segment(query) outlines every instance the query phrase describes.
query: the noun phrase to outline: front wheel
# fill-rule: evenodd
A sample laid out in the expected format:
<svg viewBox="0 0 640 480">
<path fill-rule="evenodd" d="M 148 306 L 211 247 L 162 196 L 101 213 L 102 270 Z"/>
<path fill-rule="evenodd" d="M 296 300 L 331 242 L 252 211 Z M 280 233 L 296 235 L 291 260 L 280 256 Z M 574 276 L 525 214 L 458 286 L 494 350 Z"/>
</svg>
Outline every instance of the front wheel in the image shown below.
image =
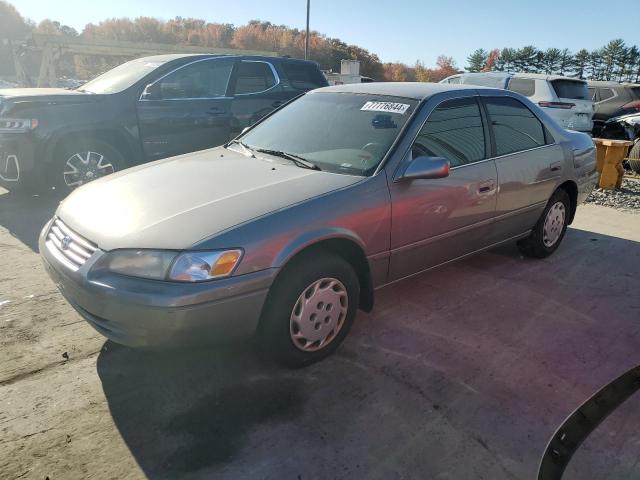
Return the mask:
<svg viewBox="0 0 640 480">
<path fill-rule="evenodd" d="M 126 164 L 122 155 L 112 146 L 101 141 L 82 141 L 67 143 L 57 149 L 51 172 L 51 179 L 54 187 L 64 193 L 68 193 L 78 187 L 97 179 L 126 168 Z"/>
<path fill-rule="evenodd" d="M 258 340 L 263 351 L 280 363 L 292 367 L 300 367 L 319 361 L 334 352 L 348 333 L 355 317 L 359 301 L 360 288 L 357 276 L 352 266 L 347 261 L 336 255 L 317 251 L 312 254 L 304 255 L 296 259 L 283 270 L 272 287 L 266 302 L 258 330 Z"/>
<path fill-rule="evenodd" d="M 559 246 L 565 234 L 567 228 L 571 210 L 570 200 L 566 191 L 559 189 L 553 194 L 536 225 L 528 237 L 518 242 L 518 247 L 523 254 L 530 257 L 543 258 L 547 257 L 553 253 Z"/>
</svg>

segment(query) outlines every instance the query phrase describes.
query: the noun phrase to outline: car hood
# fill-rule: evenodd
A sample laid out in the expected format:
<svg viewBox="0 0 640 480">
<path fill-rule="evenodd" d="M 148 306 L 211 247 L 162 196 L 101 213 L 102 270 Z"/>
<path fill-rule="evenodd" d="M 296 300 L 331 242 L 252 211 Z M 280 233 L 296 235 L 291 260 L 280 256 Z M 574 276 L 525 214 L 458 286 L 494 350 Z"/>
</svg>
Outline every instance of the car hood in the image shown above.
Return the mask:
<svg viewBox="0 0 640 480">
<path fill-rule="evenodd" d="M 317 196 L 358 182 L 363 178 L 301 168 L 284 161 L 250 157 L 220 147 L 213 149 L 154 162 L 117 173 L 93 182 L 76 190 L 62 202 L 56 214 L 71 228 L 104 250 L 127 248 L 181 249 L 188 248 L 208 237 L 255 218 Z"/>
<path fill-rule="evenodd" d="M 11 88 L 9 89 L 0 89 L 0 103 L 18 103 L 22 104 L 27 103 L 67 103 L 72 102 L 74 103 L 86 101 L 96 101 L 98 96 L 74 90 L 70 90 L 59 88 Z"/>
</svg>

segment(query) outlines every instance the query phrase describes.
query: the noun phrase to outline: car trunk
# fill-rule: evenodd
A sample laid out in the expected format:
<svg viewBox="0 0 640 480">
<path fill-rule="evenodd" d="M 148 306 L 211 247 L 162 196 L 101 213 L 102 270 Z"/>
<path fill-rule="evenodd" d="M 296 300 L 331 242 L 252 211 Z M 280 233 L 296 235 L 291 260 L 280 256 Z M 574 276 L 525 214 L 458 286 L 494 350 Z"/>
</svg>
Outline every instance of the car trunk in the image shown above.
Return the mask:
<svg viewBox="0 0 640 480">
<path fill-rule="evenodd" d="M 571 104 L 575 105 L 565 111 L 567 116 L 563 115 L 566 119 L 566 128 L 583 131 L 591 130 L 593 113 L 593 104 L 587 86 L 586 82 L 578 80 L 562 79 L 557 79 L 550 82 L 557 97 L 557 101 L 561 104 Z"/>
</svg>

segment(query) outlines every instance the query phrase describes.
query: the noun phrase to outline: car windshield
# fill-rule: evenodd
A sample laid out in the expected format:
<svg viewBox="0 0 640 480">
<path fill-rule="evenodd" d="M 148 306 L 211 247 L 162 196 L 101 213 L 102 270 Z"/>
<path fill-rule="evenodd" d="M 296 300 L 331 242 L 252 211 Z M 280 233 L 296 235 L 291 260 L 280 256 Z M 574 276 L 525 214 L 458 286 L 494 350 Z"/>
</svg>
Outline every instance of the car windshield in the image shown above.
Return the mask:
<svg viewBox="0 0 640 480">
<path fill-rule="evenodd" d="M 165 63 L 165 61 L 158 61 L 147 58 L 142 58 L 125 63 L 110 70 L 85 84 L 77 90 L 97 94 L 107 94 L 120 92 L 131 86 L 148 74 Z"/>
<path fill-rule="evenodd" d="M 326 92 L 315 92 L 302 97 L 263 121 L 242 137 L 241 142 L 253 150 L 270 150 L 294 154 L 314 164 L 324 171 L 366 176 L 372 174 L 383 159 L 416 107 L 416 100 L 397 97 L 363 94 Z"/>
</svg>

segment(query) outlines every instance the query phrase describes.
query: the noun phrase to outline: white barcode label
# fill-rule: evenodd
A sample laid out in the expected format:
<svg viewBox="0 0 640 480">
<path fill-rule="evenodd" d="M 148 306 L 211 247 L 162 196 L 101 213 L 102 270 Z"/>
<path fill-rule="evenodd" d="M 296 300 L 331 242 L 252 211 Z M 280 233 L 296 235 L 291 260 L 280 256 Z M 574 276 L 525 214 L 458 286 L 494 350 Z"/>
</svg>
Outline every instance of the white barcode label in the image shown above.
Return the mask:
<svg viewBox="0 0 640 480">
<path fill-rule="evenodd" d="M 364 111 L 376 111 L 392 113 L 403 114 L 409 109 L 410 105 L 408 104 L 389 102 L 378 102 L 370 101 L 365 103 L 361 110 Z"/>
</svg>

